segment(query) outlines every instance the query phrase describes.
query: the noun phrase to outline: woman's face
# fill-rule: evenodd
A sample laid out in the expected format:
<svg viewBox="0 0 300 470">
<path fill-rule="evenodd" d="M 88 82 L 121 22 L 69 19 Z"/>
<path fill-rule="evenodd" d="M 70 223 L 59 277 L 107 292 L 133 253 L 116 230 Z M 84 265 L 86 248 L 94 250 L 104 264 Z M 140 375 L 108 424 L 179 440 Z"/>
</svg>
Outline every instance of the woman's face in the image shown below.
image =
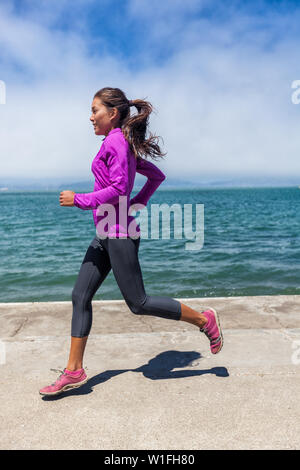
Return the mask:
<svg viewBox="0 0 300 470">
<path fill-rule="evenodd" d="M 102 104 L 101 100 L 97 97 L 93 99 L 91 108 L 92 112 L 90 119 L 93 125 L 94 129 L 96 135 L 107 135 L 112 128 L 116 127 L 118 111 L 116 108 L 108 108 Z"/>
</svg>

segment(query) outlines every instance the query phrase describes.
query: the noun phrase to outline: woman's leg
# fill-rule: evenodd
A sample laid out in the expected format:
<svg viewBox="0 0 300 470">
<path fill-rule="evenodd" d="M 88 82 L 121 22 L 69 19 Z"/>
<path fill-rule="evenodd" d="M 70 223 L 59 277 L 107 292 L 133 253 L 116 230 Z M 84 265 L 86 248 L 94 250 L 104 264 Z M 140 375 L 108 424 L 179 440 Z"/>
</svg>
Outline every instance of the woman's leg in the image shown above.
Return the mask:
<svg viewBox="0 0 300 470">
<path fill-rule="evenodd" d="M 105 245 L 109 254 L 111 266 L 118 285 L 127 304 L 132 312 L 136 314 L 157 316 L 162 318 L 185 321 L 202 328 L 207 322 L 207 318 L 203 315 L 178 301 L 169 297 L 147 295 L 145 291 L 141 269 L 138 257 L 140 238 L 136 239 L 126 238 L 105 239 Z"/>
<path fill-rule="evenodd" d="M 66 368 L 70 371 L 75 371 L 83 368 L 83 360 L 84 352 L 88 336 L 82 338 L 78 337 L 72 337 L 71 335 L 71 343 L 69 357 L 68 362 Z"/>
<path fill-rule="evenodd" d="M 181 316 L 180 320 L 191 323 L 192 324 L 200 328 L 203 328 L 207 322 L 207 318 L 202 314 L 194 310 L 186 305 L 182 303 L 181 304 Z"/>
<path fill-rule="evenodd" d="M 71 371 L 77 370 L 82 368 L 82 364 L 85 347 L 92 324 L 92 299 L 98 289 L 110 271 L 111 268 L 109 256 L 97 237 L 95 237 L 88 248 L 80 269 L 75 285 L 72 292 L 72 296 L 73 312 L 71 330 L 71 344 L 68 363 L 66 368 Z"/>
</svg>

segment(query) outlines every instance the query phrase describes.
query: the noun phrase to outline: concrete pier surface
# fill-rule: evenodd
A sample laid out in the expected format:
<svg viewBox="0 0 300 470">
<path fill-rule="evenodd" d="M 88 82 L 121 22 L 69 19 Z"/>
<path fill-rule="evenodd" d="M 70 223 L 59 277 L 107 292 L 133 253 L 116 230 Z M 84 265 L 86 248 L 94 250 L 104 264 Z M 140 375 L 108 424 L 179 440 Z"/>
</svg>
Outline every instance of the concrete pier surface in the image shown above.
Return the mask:
<svg viewBox="0 0 300 470">
<path fill-rule="evenodd" d="M 208 339 L 194 326 L 188 323 L 133 315 L 124 301 L 93 301 L 93 325 L 86 349 L 84 363 L 89 379 L 86 385 L 53 398 L 39 396 L 39 388 L 54 382 L 59 374 L 49 369 L 62 369 L 66 366 L 70 343 L 71 302 L 19 303 L 0 303 L 0 368 L 1 372 L 0 449 L 98 449 L 111 450 L 151 449 L 182 450 L 211 449 L 300 449 L 300 295 L 274 296 L 176 299 L 199 311 L 211 306 L 218 311 L 223 330 L 224 347 L 218 355 L 211 354 Z"/>
</svg>

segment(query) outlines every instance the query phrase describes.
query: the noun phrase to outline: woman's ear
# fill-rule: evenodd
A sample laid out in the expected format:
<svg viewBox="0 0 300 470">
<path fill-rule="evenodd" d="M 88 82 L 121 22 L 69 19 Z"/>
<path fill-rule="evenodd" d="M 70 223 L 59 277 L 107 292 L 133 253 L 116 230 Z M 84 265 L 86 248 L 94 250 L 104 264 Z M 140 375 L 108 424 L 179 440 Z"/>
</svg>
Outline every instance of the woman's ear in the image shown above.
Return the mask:
<svg viewBox="0 0 300 470">
<path fill-rule="evenodd" d="M 111 108 L 111 118 L 114 119 L 115 117 L 119 117 L 119 112 L 117 108 L 115 107 L 113 108 Z"/>
</svg>

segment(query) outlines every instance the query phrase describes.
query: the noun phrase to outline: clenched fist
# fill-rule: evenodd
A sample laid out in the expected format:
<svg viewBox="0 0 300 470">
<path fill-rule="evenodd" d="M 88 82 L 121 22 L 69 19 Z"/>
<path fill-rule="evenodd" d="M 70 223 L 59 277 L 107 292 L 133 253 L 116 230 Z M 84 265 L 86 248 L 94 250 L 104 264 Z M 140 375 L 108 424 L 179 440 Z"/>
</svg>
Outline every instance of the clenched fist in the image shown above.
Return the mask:
<svg viewBox="0 0 300 470">
<path fill-rule="evenodd" d="M 63 206 L 74 206 L 74 197 L 76 193 L 73 191 L 67 190 L 60 192 L 60 199 L 59 197 L 60 205 Z"/>
</svg>

